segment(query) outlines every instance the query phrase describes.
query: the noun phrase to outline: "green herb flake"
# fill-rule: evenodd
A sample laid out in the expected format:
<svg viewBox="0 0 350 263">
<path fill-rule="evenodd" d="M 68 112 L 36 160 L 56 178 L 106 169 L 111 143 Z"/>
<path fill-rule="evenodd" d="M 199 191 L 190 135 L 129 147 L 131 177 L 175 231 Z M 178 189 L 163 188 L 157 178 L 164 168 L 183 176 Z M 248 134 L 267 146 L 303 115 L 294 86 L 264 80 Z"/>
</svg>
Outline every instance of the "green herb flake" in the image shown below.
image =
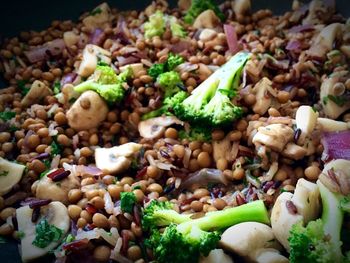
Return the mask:
<svg viewBox="0 0 350 263">
<path fill-rule="evenodd" d="M 10 120 L 16 116 L 16 112 L 8 111 L 2 111 L 4 112 L 0 112 L 0 119 L 4 120 L 2 121 L 6 121 Z"/>
<path fill-rule="evenodd" d="M 51 155 L 54 156 L 61 154 L 62 150 L 62 147 L 57 143 L 55 139 L 54 139 L 52 143 L 51 144 Z"/>
<path fill-rule="evenodd" d="M 32 244 L 40 248 L 44 248 L 46 247 L 53 242 L 59 241 L 61 239 L 63 232 L 62 230 L 53 225 L 50 225 L 46 219 L 42 219 L 36 226 L 36 235 L 34 240 Z"/>
<path fill-rule="evenodd" d="M 17 83 L 18 88 L 21 92 L 22 96 L 24 96 L 29 92 L 30 88 L 28 87 L 26 87 L 27 81 L 23 80 L 18 80 Z"/>
<path fill-rule="evenodd" d="M 132 213 L 134 205 L 136 201 L 136 197 L 134 193 L 132 192 L 122 192 L 121 195 L 121 209 L 123 212 Z"/>
<path fill-rule="evenodd" d="M 327 96 L 329 100 L 330 100 L 336 104 L 340 107 L 344 106 L 344 105 L 347 101 L 347 99 L 345 97 L 332 95 L 329 95 Z"/>
<path fill-rule="evenodd" d="M 98 14 L 102 13 L 102 9 L 98 7 L 99 8 L 96 8 L 89 13 L 90 16 L 94 16 Z"/>
<path fill-rule="evenodd" d="M 141 189 L 141 186 L 139 185 L 137 185 L 133 187 L 132 190 Z"/>
<path fill-rule="evenodd" d="M 10 172 L 5 170 L 0 172 L 0 176 L 7 176 L 9 173 Z"/>
<path fill-rule="evenodd" d="M 61 92 L 61 86 L 60 82 L 55 82 L 53 86 L 53 91 L 55 95 L 56 95 Z"/>
</svg>

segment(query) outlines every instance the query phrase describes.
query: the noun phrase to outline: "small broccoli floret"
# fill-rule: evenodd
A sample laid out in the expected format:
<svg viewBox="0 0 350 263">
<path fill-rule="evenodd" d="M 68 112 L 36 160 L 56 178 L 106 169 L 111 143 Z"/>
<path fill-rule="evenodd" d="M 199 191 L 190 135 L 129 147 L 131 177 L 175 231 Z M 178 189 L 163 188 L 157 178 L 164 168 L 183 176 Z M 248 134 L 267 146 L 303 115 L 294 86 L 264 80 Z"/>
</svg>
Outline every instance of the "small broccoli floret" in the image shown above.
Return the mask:
<svg viewBox="0 0 350 263">
<path fill-rule="evenodd" d="M 166 63 L 166 69 L 167 71 L 171 71 L 177 67 L 177 66 L 181 64 L 185 61 L 183 57 L 177 54 L 170 53 L 168 56 Z"/>
<path fill-rule="evenodd" d="M 209 9 L 213 10 L 218 17 L 219 17 L 221 21 L 225 21 L 225 16 L 219 8 L 217 4 L 212 0 L 192 0 L 191 6 L 187 12 L 184 18 L 184 21 L 188 24 L 192 24 L 193 22 L 200 13 Z"/>
<path fill-rule="evenodd" d="M 290 236 L 288 240 L 290 245 L 290 256 L 289 258 L 291 263 L 317 262 L 321 263 L 342 262 L 346 262 L 346 260 L 342 253 L 341 231 L 344 217 L 344 212 L 342 209 L 341 203 L 343 199 L 341 194 L 332 192 L 318 179 L 317 184 L 319 188 L 321 196 L 323 209 L 321 219 L 309 222 L 305 228 L 301 223 L 293 226 L 290 232 Z"/>
<path fill-rule="evenodd" d="M 81 93 L 88 90 L 92 90 L 95 91 L 103 98 L 108 102 L 120 102 L 124 98 L 125 90 L 123 85 L 132 75 L 132 71 L 130 67 L 125 71 L 117 75 L 111 67 L 106 65 L 98 65 L 93 75 L 87 80 L 81 83 L 74 87 L 74 90 Z"/>
<path fill-rule="evenodd" d="M 161 74 L 165 72 L 165 64 L 161 63 L 156 63 L 154 64 L 149 68 L 147 72 L 149 76 L 150 76 L 154 79 L 155 79 Z"/>
<path fill-rule="evenodd" d="M 157 13 L 152 14 L 149 18 L 149 21 L 144 24 L 145 36 L 147 38 L 151 38 L 155 36 L 162 36 L 165 31 L 166 26 L 166 22 L 164 16 L 164 14 L 160 11 L 159 10 L 155 12 Z"/>
<path fill-rule="evenodd" d="M 200 255 L 207 256 L 210 251 L 216 247 L 220 237 L 220 230 L 231 226 L 238 223 L 249 221 L 253 221 L 265 223 L 269 223 L 269 217 L 263 201 L 256 201 L 236 207 L 208 213 L 203 217 L 196 219 L 185 218 L 185 222 L 181 222 L 183 216 L 176 213 L 168 213 L 169 202 L 163 205 L 156 203 L 155 208 L 151 207 L 151 213 L 143 213 L 146 218 L 146 227 L 151 225 L 150 232 L 150 237 L 147 243 L 153 250 L 156 261 L 160 263 L 166 262 L 173 263 L 181 263 L 198 262 Z M 160 233 L 157 226 L 163 226 L 168 224 L 163 233 Z M 159 212 L 162 212 L 161 216 L 155 217 Z M 149 214 L 152 216 L 147 218 Z M 166 217 L 162 216 L 166 213 Z"/>
<path fill-rule="evenodd" d="M 166 72 L 159 75 L 157 79 L 157 83 L 161 86 L 164 92 L 164 96 L 167 97 L 169 97 L 176 93 L 180 91 L 178 85 L 181 85 L 182 83 L 179 73 L 178 73 L 174 71 L 168 71 L 170 72 Z"/>
<path fill-rule="evenodd" d="M 133 212 L 133 208 L 136 201 L 136 197 L 134 193 L 132 192 L 123 192 L 120 194 L 121 198 L 120 197 L 121 205 L 121 210 L 124 212 L 131 213 Z"/>
<path fill-rule="evenodd" d="M 179 92 L 174 95 L 175 96 L 166 97 L 163 102 L 163 105 L 159 108 L 155 110 L 145 114 L 142 116 L 142 120 L 145 120 L 163 115 L 172 115 L 173 108 L 178 104 L 188 97 L 188 96 L 187 92 L 183 91 L 179 91 Z"/>
<path fill-rule="evenodd" d="M 183 215 L 176 212 L 173 208 L 173 204 L 169 202 L 161 202 L 156 200 L 152 200 L 149 205 L 145 208 L 143 212 L 142 223 L 142 227 L 146 230 L 152 229 L 154 227 L 163 226 L 167 226 L 173 223 L 179 224 L 186 221 L 191 220 L 190 217 L 192 215 Z"/>
<path fill-rule="evenodd" d="M 177 17 L 172 16 L 168 16 L 168 22 L 170 25 L 170 29 L 173 36 L 176 36 L 182 38 L 186 36 L 186 32 L 184 28 L 179 24 L 176 18 Z"/>
<path fill-rule="evenodd" d="M 242 109 L 232 104 L 231 100 L 229 99 L 236 95 L 243 67 L 250 57 L 248 53 L 241 52 L 232 57 L 229 61 L 198 86 L 188 98 L 174 108 L 175 115 L 181 119 L 195 124 L 215 126 L 223 126 L 228 124 L 242 115 Z"/>
<path fill-rule="evenodd" d="M 207 127 L 195 126 L 191 126 L 189 131 L 181 130 L 180 130 L 178 135 L 180 139 L 189 139 L 190 141 L 194 141 L 207 142 L 211 141 L 211 129 Z"/>
</svg>

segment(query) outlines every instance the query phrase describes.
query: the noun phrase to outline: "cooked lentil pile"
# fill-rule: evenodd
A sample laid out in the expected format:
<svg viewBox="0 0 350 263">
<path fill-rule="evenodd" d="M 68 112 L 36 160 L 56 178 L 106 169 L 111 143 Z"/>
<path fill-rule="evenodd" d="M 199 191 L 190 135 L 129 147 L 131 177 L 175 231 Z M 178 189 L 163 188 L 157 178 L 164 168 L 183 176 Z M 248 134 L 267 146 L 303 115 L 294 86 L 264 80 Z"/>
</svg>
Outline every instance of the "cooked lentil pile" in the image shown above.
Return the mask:
<svg viewBox="0 0 350 263">
<path fill-rule="evenodd" d="M 350 22 L 336 12 L 333 1 L 312 0 L 308 5 L 294 0 L 291 10 L 281 15 L 274 15 L 267 9 L 252 12 L 250 0 L 227 1 L 219 5 L 210 0 L 181 1 L 172 10 L 165 1 L 160 0 L 151 3 L 144 11 L 120 11 L 104 3 L 89 12 L 82 14 L 78 21 L 53 21 L 47 30 L 25 32 L 2 43 L 0 68 L 9 86 L 0 90 L 0 237 L 17 239 L 23 262 L 35 261 L 49 254 L 49 260 L 60 262 L 219 262 L 350 262 L 349 244 L 350 178 L 350 76 L 349 69 L 350 47 Z"/>
</svg>

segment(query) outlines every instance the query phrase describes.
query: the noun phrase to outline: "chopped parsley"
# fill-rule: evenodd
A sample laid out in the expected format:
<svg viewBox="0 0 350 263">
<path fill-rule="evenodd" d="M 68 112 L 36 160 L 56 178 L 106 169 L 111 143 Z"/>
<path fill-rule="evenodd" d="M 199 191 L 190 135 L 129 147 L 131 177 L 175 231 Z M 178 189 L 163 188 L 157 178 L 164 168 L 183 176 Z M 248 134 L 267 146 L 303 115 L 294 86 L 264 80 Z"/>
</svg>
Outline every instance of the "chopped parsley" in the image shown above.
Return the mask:
<svg viewBox="0 0 350 263">
<path fill-rule="evenodd" d="M 62 150 L 62 147 L 57 143 L 55 139 L 54 139 L 52 143 L 51 144 L 51 155 L 54 156 L 61 154 Z"/>
<path fill-rule="evenodd" d="M 22 96 L 24 96 L 29 92 L 30 88 L 25 86 L 27 83 L 27 81 L 23 80 L 18 80 L 17 83 L 18 88 L 21 92 Z"/>
<path fill-rule="evenodd" d="M 57 94 L 61 92 L 61 87 L 60 82 L 55 82 L 53 86 L 53 90 L 54 94 Z"/>
<path fill-rule="evenodd" d="M 94 16 L 98 14 L 102 13 L 102 9 L 98 7 L 99 8 L 96 8 L 89 13 L 90 16 Z"/>
<path fill-rule="evenodd" d="M 344 105 L 347 101 L 348 100 L 344 97 L 340 96 L 328 95 L 327 98 L 332 101 L 336 104 L 341 107 L 344 106 Z"/>
<path fill-rule="evenodd" d="M 0 112 L 0 119 L 4 120 L 2 121 L 6 121 L 10 120 L 16 116 L 16 112 L 8 111 L 2 111 L 4 112 Z"/>
<path fill-rule="evenodd" d="M 36 226 L 36 235 L 34 240 L 32 244 L 40 248 L 44 248 L 48 246 L 51 242 L 59 241 L 62 236 L 63 232 L 63 231 L 55 226 L 48 223 L 46 219 L 42 219 Z"/>
<path fill-rule="evenodd" d="M 121 209 L 123 212 L 132 213 L 133 209 L 133 207 L 136 201 L 136 197 L 134 193 L 132 192 L 122 192 L 121 195 Z"/>
<path fill-rule="evenodd" d="M 10 172 L 5 170 L 0 172 L 0 176 L 7 176 L 9 173 Z"/>
</svg>

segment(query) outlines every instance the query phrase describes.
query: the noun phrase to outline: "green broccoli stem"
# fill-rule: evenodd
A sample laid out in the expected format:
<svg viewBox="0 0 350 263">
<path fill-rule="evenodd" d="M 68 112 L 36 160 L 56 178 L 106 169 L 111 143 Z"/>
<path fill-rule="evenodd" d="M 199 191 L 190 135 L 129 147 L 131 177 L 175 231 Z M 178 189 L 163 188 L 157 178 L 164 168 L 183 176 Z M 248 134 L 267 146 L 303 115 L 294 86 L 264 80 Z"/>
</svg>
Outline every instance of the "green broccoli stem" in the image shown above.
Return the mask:
<svg viewBox="0 0 350 263">
<path fill-rule="evenodd" d="M 262 200 L 258 200 L 236 207 L 230 208 L 220 211 L 211 212 L 207 213 L 204 217 L 192 220 L 178 225 L 178 229 L 180 232 L 187 233 L 194 226 L 199 227 L 201 230 L 206 231 L 218 229 L 223 229 L 239 223 L 244 222 L 253 221 L 267 224 L 270 222 L 267 210 Z"/>
<path fill-rule="evenodd" d="M 323 228 L 325 235 L 329 235 L 331 238 L 331 242 L 336 245 L 333 247 L 338 250 L 335 254 L 340 257 L 333 262 L 340 262 L 342 256 L 341 245 L 341 231 L 344 215 L 344 213 L 340 205 L 340 201 L 342 197 L 341 195 L 332 192 L 318 179 L 317 184 L 319 188 L 322 201 L 322 206 L 323 210 L 322 215 Z"/>
<path fill-rule="evenodd" d="M 91 79 L 83 82 L 74 87 L 74 90 L 80 93 L 81 93 L 88 90 L 97 90 L 99 88 L 100 84 L 96 83 L 93 79 Z"/>
<path fill-rule="evenodd" d="M 173 210 L 169 209 L 165 210 L 161 210 L 154 212 L 154 216 L 158 218 L 159 226 L 165 226 L 170 224 L 171 223 L 180 224 L 192 220 L 191 218 L 192 214 L 180 214 Z M 164 221 L 164 224 L 161 222 Z"/>
</svg>

